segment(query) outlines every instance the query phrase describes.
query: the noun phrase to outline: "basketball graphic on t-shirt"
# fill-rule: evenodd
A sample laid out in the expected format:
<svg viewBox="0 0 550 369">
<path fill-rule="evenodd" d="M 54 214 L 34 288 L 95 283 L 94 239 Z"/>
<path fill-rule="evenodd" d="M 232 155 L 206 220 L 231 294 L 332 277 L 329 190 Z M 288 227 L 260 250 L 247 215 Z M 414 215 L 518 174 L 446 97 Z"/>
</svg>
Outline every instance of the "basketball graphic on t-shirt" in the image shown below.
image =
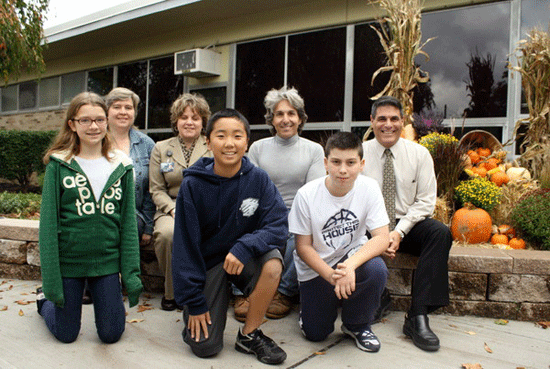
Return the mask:
<svg viewBox="0 0 550 369">
<path fill-rule="evenodd" d="M 342 209 L 329 218 L 323 227 L 322 232 L 323 240 L 327 246 L 335 249 L 343 247 L 345 249 L 351 245 L 353 240 L 353 233 L 359 225 L 359 221 L 356 215 L 351 211 L 346 209 Z"/>
</svg>

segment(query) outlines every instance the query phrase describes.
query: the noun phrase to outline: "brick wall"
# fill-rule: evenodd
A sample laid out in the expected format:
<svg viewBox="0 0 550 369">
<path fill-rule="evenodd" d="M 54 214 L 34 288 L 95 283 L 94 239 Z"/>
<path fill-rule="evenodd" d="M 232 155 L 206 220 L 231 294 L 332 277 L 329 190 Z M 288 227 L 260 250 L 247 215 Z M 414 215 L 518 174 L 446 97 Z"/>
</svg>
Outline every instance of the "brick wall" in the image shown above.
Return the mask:
<svg viewBox="0 0 550 369">
<path fill-rule="evenodd" d="M 25 113 L 21 113 L 10 115 L 4 115 L 0 116 L 0 129 L 12 130 L 34 131 L 57 130 L 61 127 L 65 117 L 65 110 L 53 110 L 49 111 L 44 111 Z"/>
</svg>

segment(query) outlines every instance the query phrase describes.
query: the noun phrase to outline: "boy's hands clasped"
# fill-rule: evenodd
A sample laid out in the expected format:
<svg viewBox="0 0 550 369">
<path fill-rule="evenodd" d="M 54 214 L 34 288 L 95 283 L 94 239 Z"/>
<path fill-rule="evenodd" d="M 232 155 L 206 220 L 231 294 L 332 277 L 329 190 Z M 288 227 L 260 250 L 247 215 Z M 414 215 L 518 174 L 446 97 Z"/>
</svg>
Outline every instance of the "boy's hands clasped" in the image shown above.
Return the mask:
<svg viewBox="0 0 550 369">
<path fill-rule="evenodd" d="M 355 271 L 346 264 L 344 263 L 339 263 L 334 271 L 331 276 L 331 282 L 335 287 L 335 292 L 339 300 L 340 298 L 348 299 L 355 290 Z"/>
</svg>

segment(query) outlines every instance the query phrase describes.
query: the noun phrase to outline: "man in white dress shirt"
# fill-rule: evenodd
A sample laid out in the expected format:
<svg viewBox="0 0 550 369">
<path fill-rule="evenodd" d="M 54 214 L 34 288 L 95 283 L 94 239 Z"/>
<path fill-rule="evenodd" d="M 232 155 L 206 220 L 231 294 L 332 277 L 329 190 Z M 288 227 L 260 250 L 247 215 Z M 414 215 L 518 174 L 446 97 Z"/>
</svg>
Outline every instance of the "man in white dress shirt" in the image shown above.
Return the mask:
<svg viewBox="0 0 550 369">
<path fill-rule="evenodd" d="M 437 196 L 437 185 L 432 158 L 427 149 L 418 144 L 400 137 L 403 127 L 403 111 L 401 103 L 395 98 L 386 96 L 374 101 L 371 112 L 371 121 L 375 138 L 363 143 L 366 164 L 362 173 L 376 180 L 384 191 L 384 180 L 389 187 L 392 180 L 389 175 L 392 171 L 395 177 L 392 191 L 395 195 L 395 203 L 385 202 L 390 220 L 390 244 L 385 254 L 392 259 L 397 251 L 409 253 L 419 257 L 413 280 L 412 297 L 411 305 L 405 317 L 403 333 L 412 339 L 415 346 L 428 351 L 437 351 L 440 346 L 439 339 L 429 327 L 428 314 L 449 303 L 448 282 L 448 257 L 452 242 L 452 238 L 448 227 L 439 221 L 430 218 L 434 210 Z M 391 222 L 392 214 L 395 220 L 395 228 Z M 385 166 L 389 165 L 384 174 Z M 386 164 L 387 156 L 390 162 Z"/>
</svg>

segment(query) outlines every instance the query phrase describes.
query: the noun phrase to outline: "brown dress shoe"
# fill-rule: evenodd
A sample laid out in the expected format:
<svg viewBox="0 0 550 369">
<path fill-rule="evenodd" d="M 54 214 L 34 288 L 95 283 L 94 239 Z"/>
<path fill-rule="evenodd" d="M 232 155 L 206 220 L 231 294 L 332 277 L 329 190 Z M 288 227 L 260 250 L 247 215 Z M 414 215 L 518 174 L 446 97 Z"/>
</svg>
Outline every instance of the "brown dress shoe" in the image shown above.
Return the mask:
<svg viewBox="0 0 550 369">
<path fill-rule="evenodd" d="M 269 319 L 278 319 L 282 318 L 286 316 L 290 313 L 292 307 L 292 303 L 289 297 L 277 291 L 274 297 L 267 310 L 266 315 Z"/>
<path fill-rule="evenodd" d="M 236 321 L 245 322 L 246 318 L 249 308 L 250 304 L 249 303 L 249 299 L 244 297 L 245 296 L 237 296 L 235 297 L 234 308 L 234 313 Z"/>
</svg>

